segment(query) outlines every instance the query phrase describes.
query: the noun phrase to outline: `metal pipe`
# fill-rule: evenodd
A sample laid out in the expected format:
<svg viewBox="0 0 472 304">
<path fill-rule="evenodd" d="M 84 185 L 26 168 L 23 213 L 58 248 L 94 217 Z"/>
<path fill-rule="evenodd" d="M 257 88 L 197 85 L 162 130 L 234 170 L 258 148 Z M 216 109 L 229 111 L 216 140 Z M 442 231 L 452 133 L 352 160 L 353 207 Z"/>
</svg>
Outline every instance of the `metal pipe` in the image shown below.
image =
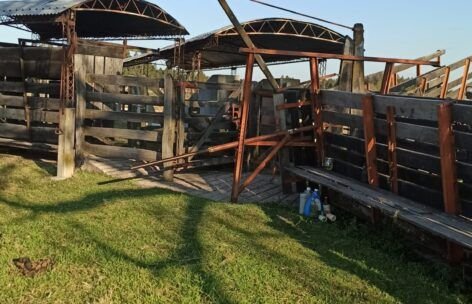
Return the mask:
<svg viewBox="0 0 472 304">
<path fill-rule="evenodd" d="M 252 96 L 252 85 L 253 71 L 255 58 L 254 54 L 248 54 L 247 58 L 246 71 L 244 82 L 243 91 L 243 95 L 241 107 L 240 131 L 237 149 L 235 157 L 235 164 L 233 178 L 232 192 L 231 199 L 232 203 L 237 203 L 238 198 L 239 194 L 239 186 L 242 173 L 244 157 L 245 145 L 250 104 Z"/>
<path fill-rule="evenodd" d="M 267 165 L 277 154 L 292 138 L 291 135 L 287 134 L 276 146 L 274 146 L 270 152 L 258 166 L 251 174 L 243 183 L 239 188 L 239 194 L 249 185 L 252 183 L 257 176 Z"/>
<path fill-rule="evenodd" d="M 351 55 L 331 54 L 326 53 L 310 52 L 298 51 L 276 50 L 269 49 L 249 48 L 240 48 L 240 53 L 251 53 L 263 55 L 273 55 L 277 56 L 298 57 L 314 58 L 323 59 L 335 59 L 349 61 L 361 61 L 376 62 L 395 63 L 417 65 L 427 65 L 435 67 L 440 67 L 440 61 L 433 61 L 415 60 L 394 58 L 374 57 L 355 56 Z"/>
<path fill-rule="evenodd" d="M 173 157 L 160 160 L 136 166 L 130 168 L 131 170 L 135 170 L 158 165 L 163 163 L 170 162 L 194 156 L 202 155 L 210 153 L 214 153 L 236 148 L 239 142 L 235 141 L 229 143 L 213 146 L 203 150 L 184 154 Z M 282 131 L 271 134 L 259 136 L 247 139 L 246 140 L 245 144 L 248 145 L 255 143 L 255 142 L 269 140 L 278 137 L 284 136 L 288 134 L 296 134 L 313 130 L 313 126 L 307 126 L 296 129 L 292 129 L 287 131 Z"/>
</svg>

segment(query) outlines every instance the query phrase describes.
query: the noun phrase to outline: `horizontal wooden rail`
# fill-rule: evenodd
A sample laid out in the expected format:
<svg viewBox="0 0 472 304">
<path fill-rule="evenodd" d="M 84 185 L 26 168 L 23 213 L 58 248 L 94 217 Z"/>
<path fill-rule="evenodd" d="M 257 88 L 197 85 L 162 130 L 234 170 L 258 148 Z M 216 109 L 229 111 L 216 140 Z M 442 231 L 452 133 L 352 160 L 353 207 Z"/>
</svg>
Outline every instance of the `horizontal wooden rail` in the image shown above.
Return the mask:
<svg viewBox="0 0 472 304">
<path fill-rule="evenodd" d="M 136 122 L 161 123 L 163 122 L 163 114 L 161 113 L 152 114 L 148 113 L 117 112 L 106 111 L 86 109 L 84 119 L 101 120 L 121 121 Z"/>
<path fill-rule="evenodd" d="M 148 105 L 163 106 L 163 96 L 151 96 L 139 95 L 123 94 L 119 94 L 96 92 L 87 92 L 86 95 L 87 101 L 98 101 L 106 103 L 132 104 L 141 104 Z"/>
<path fill-rule="evenodd" d="M 90 127 L 86 126 L 84 129 L 84 135 L 89 136 L 111 138 L 118 138 L 138 140 L 147 141 L 156 141 L 162 135 L 162 131 L 148 131 L 138 130 L 124 129 L 110 128 L 94 127 Z"/>
</svg>

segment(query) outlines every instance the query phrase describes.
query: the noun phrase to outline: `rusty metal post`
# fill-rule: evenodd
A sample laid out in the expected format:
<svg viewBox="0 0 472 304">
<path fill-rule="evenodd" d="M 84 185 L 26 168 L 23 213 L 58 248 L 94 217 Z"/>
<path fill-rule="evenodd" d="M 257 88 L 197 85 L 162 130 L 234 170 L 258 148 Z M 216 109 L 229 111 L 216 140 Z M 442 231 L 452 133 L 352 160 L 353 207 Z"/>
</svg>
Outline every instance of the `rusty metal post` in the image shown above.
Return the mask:
<svg viewBox="0 0 472 304">
<path fill-rule="evenodd" d="M 248 186 L 252 183 L 257 176 L 267 165 L 277 154 L 291 139 L 291 135 L 286 135 L 279 143 L 270 150 L 270 152 L 258 166 L 245 181 L 244 181 L 239 190 L 239 194 L 240 193 Z"/>
<path fill-rule="evenodd" d="M 237 203 L 239 195 L 239 187 L 242 174 L 242 170 L 244 158 L 245 143 L 246 137 L 248 117 L 252 94 L 252 86 L 253 70 L 254 66 L 255 58 L 254 54 L 248 54 L 247 60 L 245 77 L 244 81 L 243 96 L 241 107 L 241 111 L 240 132 L 239 136 L 238 145 L 235 157 L 235 164 L 233 178 L 233 182 L 231 200 L 232 203 Z"/>
<path fill-rule="evenodd" d="M 443 99 L 447 97 L 448 87 L 449 80 L 451 69 L 450 67 L 446 67 L 445 73 L 441 89 L 440 98 Z"/>
<path fill-rule="evenodd" d="M 368 180 L 369 184 L 376 187 L 379 186 L 379 180 L 377 166 L 377 160 L 376 141 L 374 119 L 373 96 L 369 94 L 364 96 L 362 100 L 363 104 L 363 122 L 364 126 L 365 148 L 365 153 L 367 170 Z"/>
<path fill-rule="evenodd" d="M 384 95 L 388 94 L 390 90 L 391 85 L 391 81 L 393 73 L 394 64 L 392 63 L 386 63 L 385 69 L 382 82 L 381 87 L 380 93 Z"/>
<path fill-rule="evenodd" d="M 388 143 L 388 150 L 389 172 L 389 180 L 390 188 L 393 193 L 398 194 L 398 177 L 397 154 L 397 143 L 396 130 L 395 109 L 392 105 L 387 108 Z"/>
<path fill-rule="evenodd" d="M 250 37 L 233 12 L 229 6 L 226 0 L 218 0 L 222 8 L 240 36 L 243 41 L 247 47 L 252 48 L 256 48 Z M 281 88 L 273 76 L 263 58 L 259 54 L 255 54 L 255 58 L 261 70 L 264 74 L 274 90 L 275 92 Z"/>
<path fill-rule="evenodd" d="M 462 79 L 460 88 L 459 90 L 457 99 L 459 100 L 463 100 L 464 99 L 467 86 L 467 83 L 470 66 L 471 60 L 469 57 L 468 59 L 466 59 L 464 67 L 464 71 Z"/>
<path fill-rule="evenodd" d="M 457 180 L 456 157 L 455 138 L 453 128 L 453 124 L 452 103 L 443 103 L 438 108 L 439 136 L 439 142 L 441 162 L 441 173 L 444 207 L 446 213 L 456 215 L 460 215 L 461 211 Z M 447 248 L 448 250 L 448 259 L 452 264 L 460 263 L 463 257 L 463 251 L 461 247 L 454 243 L 448 242 Z"/>
<path fill-rule="evenodd" d="M 324 158 L 324 147 L 323 130 L 322 107 L 321 102 L 319 98 L 320 85 L 319 68 L 319 63 L 317 58 L 310 58 L 310 70 L 311 82 L 310 87 L 312 103 L 312 112 L 314 124 L 314 132 L 316 143 L 316 150 L 317 160 L 318 166 L 322 166 Z"/>
</svg>

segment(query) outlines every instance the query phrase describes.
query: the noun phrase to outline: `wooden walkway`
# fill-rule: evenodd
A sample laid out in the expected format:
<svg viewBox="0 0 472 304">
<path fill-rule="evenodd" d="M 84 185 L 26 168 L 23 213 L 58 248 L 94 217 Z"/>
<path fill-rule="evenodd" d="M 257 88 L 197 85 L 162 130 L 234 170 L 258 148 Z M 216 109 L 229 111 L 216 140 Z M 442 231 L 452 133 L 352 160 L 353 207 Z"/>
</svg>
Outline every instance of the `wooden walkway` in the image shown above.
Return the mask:
<svg viewBox="0 0 472 304">
<path fill-rule="evenodd" d="M 164 182 L 159 174 L 152 174 L 144 169 L 136 171 L 131 171 L 130 167 L 137 164 L 129 160 L 115 160 L 93 157 L 88 159 L 84 169 L 103 173 L 117 180 L 126 179 L 130 179 L 135 180 L 138 185 L 142 187 L 151 188 L 157 187 L 191 195 L 198 197 L 221 202 L 229 202 L 232 185 L 232 172 L 229 170 L 192 170 L 188 172 L 174 174 L 174 183 Z M 239 201 L 243 203 L 276 203 L 293 204 L 298 203 L 298 194 L 294 194 L 286 195 L 282 193 L 282 188 L 279 179 L 267 174 L 260 174 L 256 179 L 241 195 Z"/>
<path fill-rule="evenodd" d="M 375 189 L 350 178 L 346 178 L 338 174 L 315 168 L 302 166 L 294 168 L 286 168 L 293 174 L 303 178 L 312 182 L 320 184 L 343 194 L 368 207 L 372 207 L 380 209 L 384 214 L 402 220 L 436 235 L 461 245 L 468 249 L 472 249 L 472 220 L 456 216 L 451 215 L 435 210 L 381 189 Z"/>
</svg>

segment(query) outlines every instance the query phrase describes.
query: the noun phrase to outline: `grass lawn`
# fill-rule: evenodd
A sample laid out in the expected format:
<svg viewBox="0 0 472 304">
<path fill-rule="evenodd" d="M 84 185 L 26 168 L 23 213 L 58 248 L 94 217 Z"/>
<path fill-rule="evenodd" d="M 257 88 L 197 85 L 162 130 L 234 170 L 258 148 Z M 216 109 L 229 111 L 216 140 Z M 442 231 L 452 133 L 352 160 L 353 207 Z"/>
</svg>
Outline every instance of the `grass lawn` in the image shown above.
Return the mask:
<svg viewBox="0 0 472 304">
<path fill-rule="evenodd" d="M 384 242 L 378 235 L 353 224 L 314 224 L 299 217 L 294 210 L 273 206 L 221 204 L 157 189 L 139 189 L 131 181 L 101 185 L 108 178 L 97 174 L 79 173 L 73 179 L 55 183 L 50 178 L 54 168 L 17 157 L 0 155 L 0 303 L 192 303 L 201 302 L 246 303 L 464 303 L 471 301 L 447 280 L 447 272 L 443 267 L 411 260 L 406 250 L 388 238 Z M 53 270 L 31 278 L 22 276 L 12 264 L 12 259 L 25 256 L 35 259 L 51 257 L 57 262 Z"/>
</svg>

